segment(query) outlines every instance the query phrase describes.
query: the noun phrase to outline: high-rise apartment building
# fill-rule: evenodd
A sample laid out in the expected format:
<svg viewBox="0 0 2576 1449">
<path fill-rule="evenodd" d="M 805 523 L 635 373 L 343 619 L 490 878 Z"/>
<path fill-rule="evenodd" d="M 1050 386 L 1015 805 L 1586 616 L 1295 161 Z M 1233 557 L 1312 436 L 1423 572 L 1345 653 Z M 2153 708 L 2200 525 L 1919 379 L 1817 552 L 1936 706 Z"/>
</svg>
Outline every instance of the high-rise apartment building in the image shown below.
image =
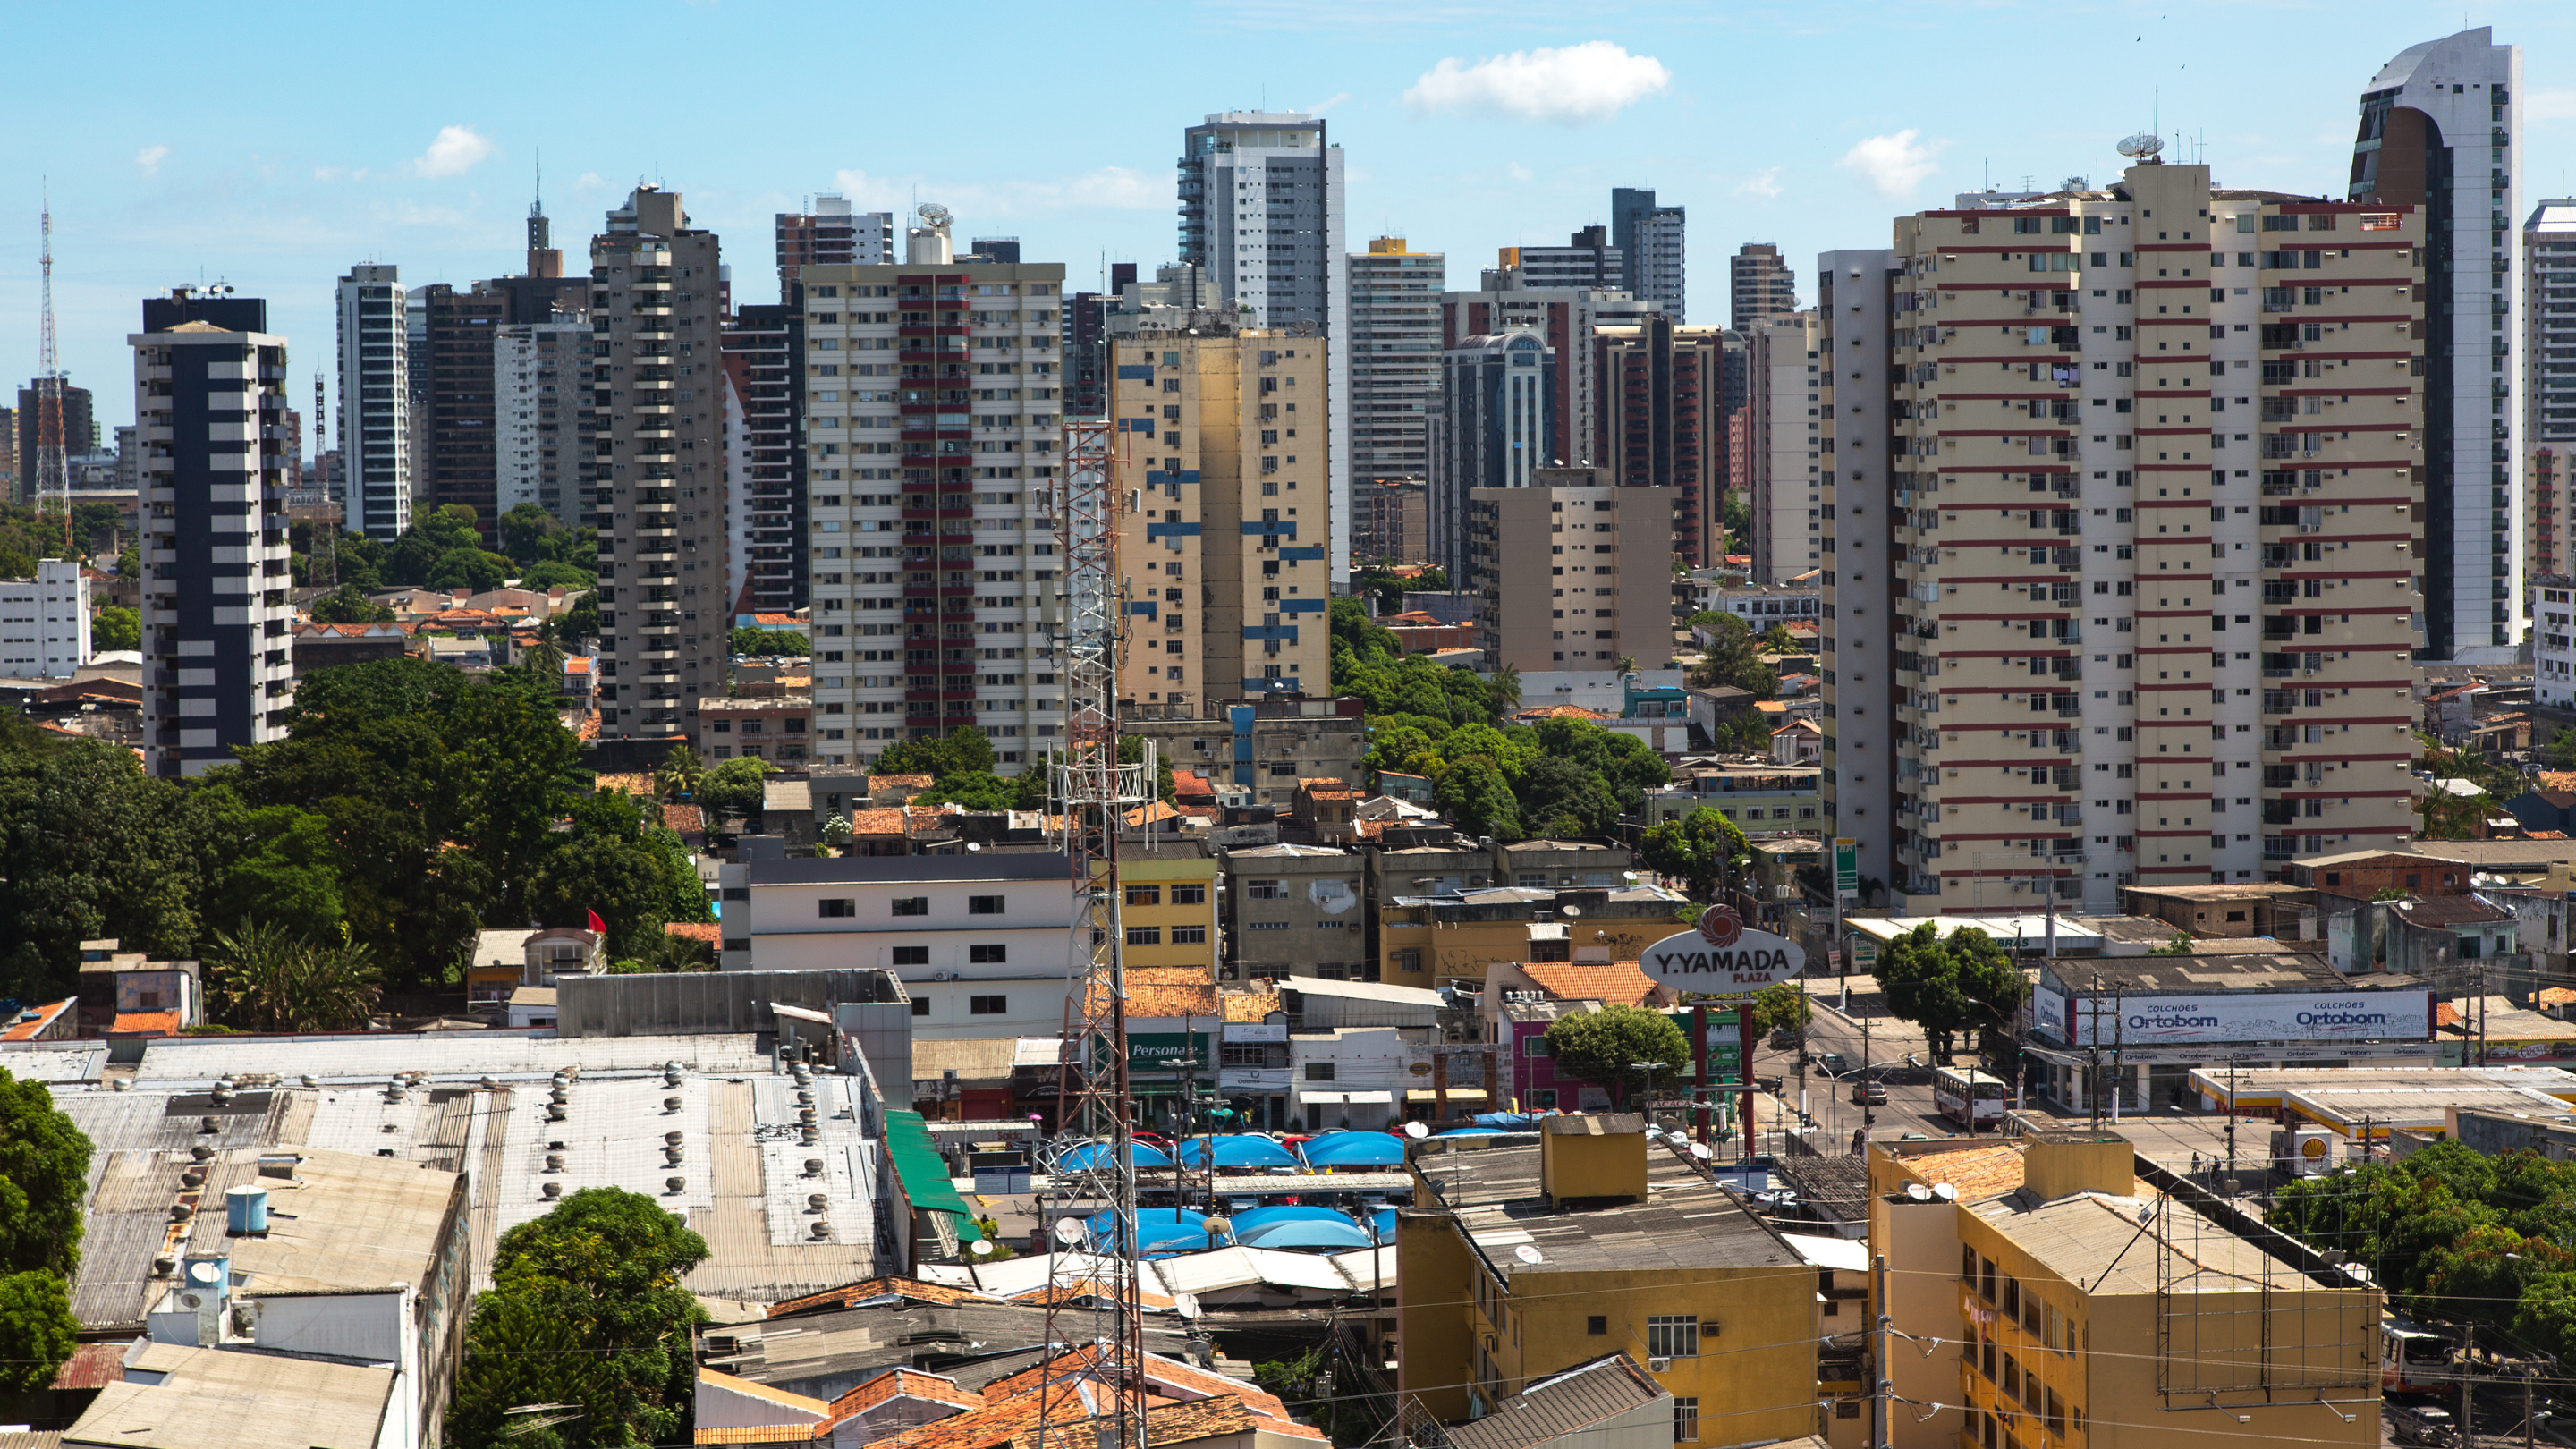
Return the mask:
<svg viewBox="0 0 2576 1449">
<path fill-rule="evenodd" d="M 1498 249 L 1496 267 L 1482 274 L 1482 286 L 1489 291 L 1515 287 L 1531 289 L 1582 289 L 1598 291 L 1624 291 L 1625 258 L 1621 248 L 1612 244 L 1607 226 L 1593 225 L 1572 233 L 1567 246 L 1507 247 Z"/>
<path fill-rule="evenodd" d="M 1723 355 L 1722 328 L 1678 326 L 1659 313 L 1635 322 L 1595 327 L 1592 343 L 1601 397 L 1590 454 L 1615 486 L 1665 488 L 1674 504 L 1673 555 L 1694 568 L 1715 563 L 1719 470 L 1719 378 Z"/>
<path fill-rule="evenodd" d="M 17 484 L 19 465 L 17 437 L 17 413 L 12 409 L 0 406 L 0 497 L 13 501 L 17 499 Z"/>
<path fill-rule="evenodd" d="M 817 765 L 864 767 L 890 743 L 979 725 L 1009 772 L 1036 759 L 1064 728 L 1063 688 L 1052 660 L 1060 614 L 1056 536 L 1063 398 L 1059 355 L 1064 268 L 1057 263 L 973 264 L 956 261 L 946 211 L 926 206 L 900 264 L 813 266 L 804 271 L 807 438 L 811 516 L 808 527 Z"/>
<path fill-rule="evenodd" d="M 1747 334 L 1764 319 L 1797 311 L 1794 271 L 1786 264 L 1775 244 L 1744 244 L 1730 261 L 1730 300 L 1732 329 Z"/>
<path fill-rule="evenodd" d="M 507 297 L 480 286 L 462 292 L 446 284 L 433 284 L 416 292 L 423 302 L 423 346 L 429 369 L 422 395 L 429 430 L 424 441 L 415 439 L 414 463 L 432 507 L 463 506 L 472 510 L 487 547 L 498 548 L 494 337 L 510 316 Z"/>
<path fill-rule="evenodd" d="M 535 504 L 568 529 L 584 526 L 589 515 L 592 370 L 591 325 L 586 318 L 570 317 L 543 323 L 504 322 L 494 330 L 494 353 L 496 517 L 521 504 Z"/>
<path fill-rule="evenodd" d="M 2568 461 L 2576 445 L 2576 198 L 2540 201 L 2522 225 L 2523 291 L 2521 466 L 2525 500 L 2526 574 L 2534 591 L 2545 578 L 2565 589 L 2576 569 L 2576 499 L 2569 498 Z"/>
<path fill-rule="evenodd" d="M 695 736 L 698 699 L 725 693 L 729 653 L 727 505 L 721 426 L 720 249 L 716 234 L 688 226 L 679 194 L 640 185 L 591 242 L 593 522 L 599 543 L 597 693 L 602 738 Z"/>
<path fill-rule="evenodd" d="M 1078 293 L 1068 296 L 1062 314 L 1065 412 L 1069 417 L 1105 417 L 1110 391 L 1106 366 L 1110 314 L 1118 307 L 1123 288 L 1137 281 L 1138 268 L 1136 263 L 1111 263 L 1107 293 Z"/>
<path fill-rule="evenodd" d="M 1811 310 L 1764 318 L 1750 330 L 1749 393 L 1743 414 L 1748 436 L 1745 451 L 1749 474 L 1746 500 L 1751 530 L 1751 577 L 1756 584 L 1777 584 L 1823 565 L 1823 491 L 1827 481 L 1820 393 L 1819 318 Z"/>
<path fill-rule="evenodd" d="M 722 343 L 727 390 L 727 453 L 733 536 L 729 552 L 736 605 L 744 613 L 788 613 L 808 604 L 807 466 L 801 437 L 805 309 L 801 306 L 749 304 L 738 307 L 725 326 Z"/>
<path fill-rule="evenodd" d="M 1348 375 L 1343 152 L 1328 141 L 1326 122 L 1306 113 L 1254 111 L 1209 114 L 1203 123 L 1186 129 L 1179 165 L 1179 261 L 1204 267 L 1218 307 L 1249 309 L 1251 326 L 1291 333 L 1306 329 L 1325 339 L 1329 416 L 1326 462 L 1335 499 L 1329 564 L 1336 581 L 1346 578 L 1350 560 L 1347 508 L 1349 490 Z"/>
<path fill-rule="evenodd" d="M 286 339 L 266 332 L 265 302 L 178 287 L 143 304 L 143 330 L 128 337 L 134 351 L 136 416 L 144 458 L 141 533 L 145 751 L 148 773 L 165 778 L 193 776 L 234 760 L 235 748 L 281 739 L 293 693 L 291 568 L 282 441 L 287 368 Z"/>
<path fill-rule="evenodd" d="M 793 305 L 795 285 L 805 265 L 887 265 L 894 260 L 894 218 L 891 212 L 858 212 L 848 199 L 833 194 L 813 197 L 809 212 L 776 214 L 776 258 L 780 279 L 782 304 Z"/>
<path fill-rule="evenodd" d="M 1686 214 L 1682 206 L 1658 206 L 1653 189 L 1613 188 L 1610 240 L 1620 253 L 1622 270 L 1621 288 L 1656 307 L 1675 325 L 1686 323 Z"/>
<path fill-rule="evenodd" d="M 1503 284 L 1483 291 L 1450 291 L 1441 297 L 1443 350 L 1457 346 L 1466 338 L 1524 328 L 1538 332 L 1557 355 L 1548 402 L 1557 455 L 1545 461 L 1581 465 L 1597 461 L 1590 456 L 1598 428 L 1599 389 L 1595 377 L 1597 354 L 1590 342 L 1599 326 L 1638 323 L 1655 312 L 1619 289 L 1536 288 L 1520 285 L 1521 274 L 1507 269 L 1487 270 L 1485 279 Z"/>
<path fill-rule="evenodd" d="M 1541 468 L 1521 484 L 1472 490 L 1468 500 L 1470 587 L 1481 599 L 1480 637 L 1488 668 L 1529 672 L 1605 670 L 1627 657 L 1643 668 L 1660 668 L 1670 656 L 1673 625 L 1670 593 L 1672 489 L 1613 486 L 1602 468 Z M 1544 577 L 1550 586 L 1544 594 L 1534 585 Z"/>
<path fill-rule="evenodd" d="M 2347 195 L 2354 201 L 2421 207 L 2425 217 L 2427 295 L 2423 434 L 2426 582 L 2424 646 L 2433 657 L 2463 662 L 2508 662 L 2520 637 L 2523 514 L 2515 495 L 2523 462 L 2522 368 L 2513 356 L 2513 319 L 2522 314 L 2519 166 L 2521 71 L 2519 47 L 2495 44 L 2483 26 L 2409 48 L 2381 69 L 2365 91 Z"/>
<path fill-rule="evenodd" d="M 19 388 L 17 414 L 19 424 L 16 430 L 17 489 L 12 501 L 31 504 L 36 483 L 40 416 L 38 382 Z M 99 436 L 90 390 L 65 383 L 61 385 L 62 443 L 67 458 L 96 450 Z"/>
<path fill-rule="evenodd" d="M 1530 488 L 1540 469 L 1553 466 L 1561 448 L 1555 399 L 1561 353 L 1542 332 L 1524 326 L 1460 338 L 1444 350 L 1441 396 L 1432 436 L 1433 465 L 1428 503 L 1431 559 L 1446 571 L 1455 586 L 1470 577 L 1476 555 L 1471 542 L 1472 496 L 1479 489 Z"/>
<path fill-rule="evenodd" d="M 2046 890 L 2089 911 L 2113 910 L 2120 884 L 2262 880 L 2303 854 L 2400 846 L 2412 836 L 2412 658 L 2424 604 L 2414 516 L 2423 499 L 2425 208 L 2211 188 L 2207 167 L 2145 161 L 2107 190 L 2062 191 L 2007 208 L 1934 211 L 1897 219 L 1894 248 L 1820 256 L 1818 298 L 1824 488 L 1826 800 L 1836 833 L 1860 841 L 1863 871 L 1904 911 L 2025 906 Z"/>
<path fill-rule="evenodd" d="M 79 562 L 47 558 L 39 560 L 32 579 L 0 579 L 0 678 L 69 678 L 91 659 L 91 591 Z"/>
<path fill-rule="evenodd" d="M 410 414 L 413 385 L 406 334 L 407 294 L 395 265 L 361 264 L 338 281 L 337 309 L 339 432 L 345 480 L 341 497 L 345 529 L 388 544 L 409 527 L 413 497 Z"/>
<path fill-rule="evenodd" d="M 1327 361 L 1319 338 L 1264 329 L 1238 331 L 1204 325 L 1185 331 L 1148 331 L 1112 340 L 1113 417 L 1125 421 L 1130 454 L 1119 481 L 1136 499 L 1121 519 L 1120 568 L 1129 625 L 1119 684 L 1122 714 L 1171 719 L 1215 718 L 1217 701 L 1329 692 L 1329 605 L 1332 589 L 1325 543 L 1335 502 L 1323 456 L 1320 401 L 1327 388 Z"/>
<path fill-rule="evenodd" d="M 1368 252 L 1348 256 L 1350 419 L 1350 473 L 1354 498 L 1374 484 L 1426 477 L 1428 465 L 1428 400 L 1439 386 L 1445 255 L 1410 251 L 1403 238 L 1381 237 L 1370 240 Z"/>
<path fill-rule="evenodd" d="M 1401 565 L 1424 562 L 1430 555 L 1428 488 L 1424 481 L 1399 479 L 1354 485 L 1353 504 L 1357 512 L 1352 525 L 1355 568 L 1384 561 Z"/>
</svg>

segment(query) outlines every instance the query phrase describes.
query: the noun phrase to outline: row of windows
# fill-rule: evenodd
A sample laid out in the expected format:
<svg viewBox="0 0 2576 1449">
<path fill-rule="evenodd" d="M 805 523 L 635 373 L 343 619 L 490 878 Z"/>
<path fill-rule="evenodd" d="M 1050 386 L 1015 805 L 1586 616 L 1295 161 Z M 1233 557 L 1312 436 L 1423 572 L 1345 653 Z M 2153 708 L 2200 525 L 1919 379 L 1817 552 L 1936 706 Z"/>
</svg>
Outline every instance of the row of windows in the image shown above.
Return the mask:
<svg viewBox="0 0 2576 1449">
<path fill-rule="evenodd" d="M 1007 995 L 976 995 L 969 998 L 970 1015 L 993 1015 L 1008 1014 Z M 924 998 L 913 998 L 911 1014 L 916 1017 L 930 1016 L 930 1002 Z"/>
<path fill-rule="evenodd" d="M 1131 906 L 1154 906 L 1162 904 L 1164 887 L 1158 885 L 1126 886 L 1124 896 L 1125 904 Z M 1171 905 L 1201 905 L 1206 903 L 1206 885 L 1197 883 L 1187 883 L 1170 886 Z"/>
<path fill-rule="evenodd" d="M 929 966 L 929 947 L 925 945 L 912 946 L 899 946 L 891 948 L 891 965 L 896 967 Z M 996 943 L 969 944 L 969 959 L 971 964 L 1007 964 L 1007 946 Z"/>
<path fill-rule="evenodd" d="M 1129 945 L 1162 945 L 1165 928 L 1152 926 L 1130 926 L 1125 929 L 1125 943 Z M 1208 927 L 1203 926 L 1177 926 L 1169 928 L 1171 945 L 1206 944 Z"/>
<path fill-rule="evenodd" d="M 855 898 L 825 898 L 818 901 L 818 916 L 822 918 L 853 918 L 857 915 Z M 892 898 L 890 914 L 894 917 L 926 917 L 930 914 L 928 897 Z M 980 895 L 968 897 L 968 915 L 997 915 L 1005 913 L 1005 898 L 998 895 Z"/>
</svg>

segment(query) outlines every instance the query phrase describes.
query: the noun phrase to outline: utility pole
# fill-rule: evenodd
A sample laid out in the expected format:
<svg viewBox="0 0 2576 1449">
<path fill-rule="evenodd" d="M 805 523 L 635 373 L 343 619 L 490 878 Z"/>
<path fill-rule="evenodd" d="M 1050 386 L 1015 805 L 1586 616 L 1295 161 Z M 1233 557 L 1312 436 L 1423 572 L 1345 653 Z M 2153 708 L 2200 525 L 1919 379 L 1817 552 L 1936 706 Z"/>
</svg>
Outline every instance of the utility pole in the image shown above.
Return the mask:
<svg viewBox="0 0 2576 1449">
<path fill-rule="evenodd" d="M 2099 1037 L 2100 976 L 2097 970 L 2092 974 L 2091 989 L 2086 1004 L 2087 1026 L 2085 1045 L 2087 1052 L 2087 1093 L 2090 1109 L 2090 1126 L 2097 1134 L 2102 1127 L 2102 1092 L 2101 1051 Z"/>
<path fill-rule="evenodd" d="M 2462 1327 L 2462 1349 L 2458 1370 L 2460 1393 L 2458 1434 L 2461 1449 L 2473 1449 L 2474 1443 L 2471 1416 L 2472 1358 L 2474 1351 L 2474 1324 L 2464 1323 Z"/>
<path fill-rule="evenodd" d="M 2227 1160 L 2227 1176 L 2233 1178 L 2236 1174 L 2237 1136 L 2237 1077 L 2238 1061 L 2231 1055 L 2228 1075 L 2229 1089 L 2228 1120 L 2226 1128 Z"/>
<path fill-rule="evenodd" d="M 2115 1126 L 2119 1121 L 2126 1080 L 2122 1051 L 2124 1039 L 2124 1004 L 2120 990 L 2114 986 L 2114 1020 L 2112 1120 Z"/>
<path fill-rule="evenodd" d="M 1888 1298 L 1889 1271 L 1886 1255 L 1882 1252 L 1874 1257 L 1874 1296 L 1877 1310 L 1874 1337 L 1872 1407 L 1872 1449 L 1892 1449 L 1892 1381 L 1890 1377 L 1890 1348 L 1892 1320 Z"/>
</svg>

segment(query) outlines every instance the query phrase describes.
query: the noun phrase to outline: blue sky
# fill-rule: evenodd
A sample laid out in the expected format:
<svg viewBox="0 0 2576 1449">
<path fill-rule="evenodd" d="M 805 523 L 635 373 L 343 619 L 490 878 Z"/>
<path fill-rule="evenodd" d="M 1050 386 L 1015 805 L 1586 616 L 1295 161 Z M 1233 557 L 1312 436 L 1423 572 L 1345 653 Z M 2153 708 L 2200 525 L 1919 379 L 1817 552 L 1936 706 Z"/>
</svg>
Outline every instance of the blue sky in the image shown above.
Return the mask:
<svg viewBox="0 0 2576 1449">
<path fill-rule="evenodd" d="M 1779 242 L 1807 284 L 1817 250 L 1886 242 L 1889 217 L 1979 186 L 2110 174 L 2116 139 L 2147 127 L 2159 84 L 2165 133 L 2189 135 L 2226 184 L 2321 192 L 2341 187 L 2360 87 L 2398 49 L 2459 27 L 2441 5 L 2234 0 L 2230 3 L 1622 3 L 1276 0 L 1124 5 L 830 6 L 767 0 L 640 0 L 602 5 L 324 6 L 293 0 L 227 11 L 31 0 L 11 8 L 12 73 L 0 109 L 15 145 L 0 178 L 0 378 L 28 377 L 37 359 L 36 232 L 41 177 L 52 179 L 62 353 L 73 381 L 98 391 L 103 424 L 131 420 L 127 336 L 144 294 L 204 276 L 270 299 L 272 327 L 290 336 L 299 405 L 331 362 L 331 283 L 353 261 L 398 262 L 407 281 L 464 283 L 517 268 L 520 229 L 540 153 L 558 242 L 577 256 L 602 213 L 639 177 L 683 191 L 694 222 L 725 235 L 739 301 L 773 300 L 772 214 L 834 189 L 880 210 L 936 199 L 958 213 L 962 235 L 1018 235 L 1029 260 L 1065 260 L 1076 286 L 1092 286 L 1107 260 L 1170 261 L 1175 230 L 1171 170 L 1182 128 L 1210 111 L 1261 106 L 1321 108 L 1348 155 L 1350 248 L 1384 232 L 1448 254 L 1452 286 L 1469 285 L 1499 245 L 1550 243 L 1605 214 L 1612 185 L 1649 185 L 1690 209 L 1691 320 L 1724 320 L 1726 258 L 1742 240 Z M 2464 12 L 2525 49 L 2524 195 L 2557 195 L 2576 156 L 2576 5 L 2511 0 Z"/>
</svg>

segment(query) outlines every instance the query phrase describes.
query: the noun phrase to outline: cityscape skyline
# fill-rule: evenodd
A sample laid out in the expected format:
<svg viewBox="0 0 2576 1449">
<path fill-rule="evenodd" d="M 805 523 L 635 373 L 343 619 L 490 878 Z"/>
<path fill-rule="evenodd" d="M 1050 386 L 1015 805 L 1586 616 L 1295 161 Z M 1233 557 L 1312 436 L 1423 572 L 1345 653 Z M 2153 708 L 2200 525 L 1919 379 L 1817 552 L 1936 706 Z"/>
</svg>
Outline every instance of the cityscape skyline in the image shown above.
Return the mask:
<svg viewBox="0 0 2576 1449">
<path fill-rule="evenodd" d="M 1644 186 L 1695 212 L 1690 316 L 1725 317 L 1728 279 L 1714 263 L 1744 241 L 1775 241 L 1792 262 L 1835 247 L 1883 244 L 1890 218 L 1967 190 L 2113 175 L 2115 140 L 2155 123 L 2228 184 L 2333 195 L 2350 157 L 2355 90 L 2425 27 L 2422 15 L 2392 4 L 2363 6 L 2320 34 L 2291 12 L 2228 11 L 2229 54 L 2195 55 L 2188 24 L 2209 7 L 2179 6 L 2156 20 L 2078 17 L 2055 37 L 2009 29 L 2019 64 L 2100 68 L 2114 43 L 2132 48 L 2136 86 L 2040 130 L 2006 87 L 1952 93 L 1941 57 L 1986 54 L 1975 14 L 1933 31 L 1878 24 L 1867 8 L 1683 20 L 1649 9 L 1592 11 L 1573 29 L 1531 9 L 1474 29 L 1327 7 L 1287 14 L 1251 4 L 1155 7 L 1210 46 L 1256 45 L 1263 73 L 1215 86 L 1152 85 L 1094 127 L 1027 128 L 1050 76 L 1110 50 L 1071 28 L 985 63 L 968 123 L 933 128 L 899 115 L 855 142 L 792 117 L 796 90 L 727 94 L 737 124 L 641 136 L 568 105 L 588 82 L 531 91 L 444 73 L 435 88 L 339 82 L 326 67 L 301 91 L 209 111 L 186 78 L 145 98 L 40 81 L 12 96 L 22 120 L 56 138 L 48 155 L 0 191 L 0 234 L 26 235 L 0 247 L 0 333 L 35 358 L 35 210 L 51 181 L 64 368 L 76 385 L 118 375 L 131 299 L 203 277 L 267 297 L 299 378 L 330 367 L 334 280 L 360 261 L 400 265 L 406 285 L 465 284 L 511 269 L 541 162 L 547 209 L 577 242 L 641 175 L 690 196 L 693 224 L 731 238 L 736 303 L 769 301 L 775 285 L 767 243 L 776 215 L 836 189 L 866 211 L 940 200 L 970 235 L 1018 235 L 1025 257 L 1064 262 L 1073 289 L 1097 289 L 1110 261 L 1152 267 L 1176 259 L 1175 130 L 1220 109 L 1303 109 L 1324 115 L 1349 156 L 1346 252 L 1383 233 L 1450 256 L 1453 287 L 1505 245 L 1553 245 L 1575 227 L 1609 223 L 1612 187 Z M 2536 3 L 2471 17 L 2525 48 L 2530 77 L 2522 164 L 2529 198 L 2556 197 L 2576 136 L 2576 90 L 2549 85 L 2572 22 Z M 669 37 L 717 67 L 805 12 L 796 6 L 679 8 Z M 210 56 L 302 42 L 311 28 L 294 7 L 204 44 Z M 396 43 L 400 15 L 334 23 L 338 44 Z M 1816 113 L 1814 75 L 1863 100 L 1791 128 L 1776 117 Z M 2266 34 L 2298 42 L 2299 66 L 2251 71 Z M 77 46 L 77 20 L 32 16 L 30 42 Z M 755 170 L 733 160 L 723 139 L 750 128 L 765 136 Z M 127 421 L 122 388 L 105 388 L 101 427 Z M 575 21 L 512 13 L 538 39 Z M 206 114 L 241 116 L 239 131 L 209 130 Z M 1766 64 L 1744 64 L 1747 42 L 1773 52 Z"/>
</svg>

